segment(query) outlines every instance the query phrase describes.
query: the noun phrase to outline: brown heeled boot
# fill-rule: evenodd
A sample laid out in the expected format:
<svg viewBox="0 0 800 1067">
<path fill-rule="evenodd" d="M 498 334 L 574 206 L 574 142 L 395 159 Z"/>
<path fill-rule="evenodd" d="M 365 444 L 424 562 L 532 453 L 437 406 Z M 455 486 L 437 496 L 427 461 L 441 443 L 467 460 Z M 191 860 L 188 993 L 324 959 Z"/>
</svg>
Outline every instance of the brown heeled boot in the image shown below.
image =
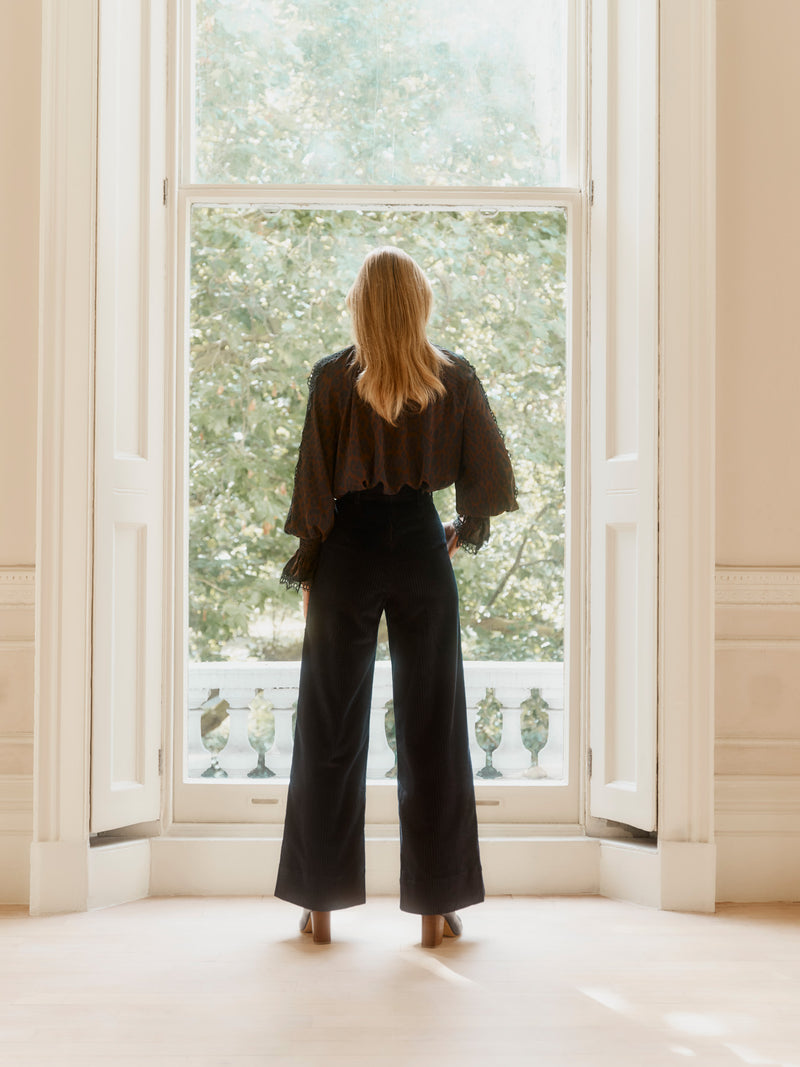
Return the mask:
<svg viewBox="0 0 800 1067">
<path fill-rule="evenodd" d="M 312 911 L 307 909 L 301 914 L 300 929 L 303 933 L 312 933 L 314 943 L 321 944 L 327 944 L 331 943 L 330 924 L 330 911 Z"/>
<path fill-rule="evenodd" d="M 451 937 L 460 937 L 462 932 L 462 922 L 455 912 L 443 914 L 422 916 L 422 936 L 421 943 L 423 947 L 436 947 L 441 944 L 444 936 Z"/>
</svg>

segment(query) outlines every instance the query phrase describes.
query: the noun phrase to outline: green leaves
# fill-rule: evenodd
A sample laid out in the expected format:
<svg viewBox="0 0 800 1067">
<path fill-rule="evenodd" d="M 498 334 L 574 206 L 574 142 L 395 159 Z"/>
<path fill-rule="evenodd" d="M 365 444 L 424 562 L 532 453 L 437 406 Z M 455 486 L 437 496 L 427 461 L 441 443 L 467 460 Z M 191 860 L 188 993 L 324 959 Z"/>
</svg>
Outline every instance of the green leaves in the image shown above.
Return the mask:
<svg viewBox="0 0 800 1067">
<path fill-rule="evenodd" d="M 289 506 L 306 402 L 306 380 L 314 361 L 350 342 L 344 298 L 366 251 L 375 244 L 394 242 L 413 254 L 430 278 L 436 295 L 430 338 L 467 356 L 479 372 L 512 457 L 519 490 L 520 511 L 492 519 L 492 538 L 477 555 L 456 553 L 465 658 L 561 660 L 563 653 L 564 480 L 566 358 L 565 338 L 565 220 L 564 211 L 502 212 L 489 217 L 478 211 L 268 211 L 255 207 L 196 206 L 191 221 L 192 267 L 190 410 L 190 654 L 204 660 L 237 656 L 265 659 L 299 658 L 303 625 L 299 597 L 278 584 L 278 575 L 298 542 L 281 531 Z M 444 522 L 454 517 L 452 489 L 435 498 Z"/>
<path fill-rule="evenodd" d="M 456 553 L 466 657 L 559 660 L 563 654 L 564 471 L 566 372 L 566 216 L 560 209 L 533 212 L 296 210 L 208 204 L 193 207 L 190 227 L 189 540 L 190 654 L 195 658 L 299 658 L 303 629 L 299 597 L 278 584 L 278 575 L 298 542 L 283 532 L 306 405 L 306 380 L 315 361 L 350 342 L 344 297 L 367 251 L 378 244 L 397 244 L 416 258 L 431 279 L 435 300 L 430 339 L 467 356 L 481 377 L 512 456 L 520 493 L 520 511 L 493 520 L 491 541 L 475 556 Z M 495 7 L 456 0 L 195 0 L 195 182 L 469 185 L 559 184 L 564 0 Z M 452 490 L 436 499 L 444 522 L 454 517 Z"/>
<path fill-rule="evenodd" d="M 367 4 L 360 0 L 197 0 L 195 21 L 196 89 L 196 180 L 201 182 L 500 185 L 560 184 L 560 140 L 565 93 L 562 54 L 565 6 L 562 0 L 494 7 L 471 0 L 387 0 Z"/>
</svg>

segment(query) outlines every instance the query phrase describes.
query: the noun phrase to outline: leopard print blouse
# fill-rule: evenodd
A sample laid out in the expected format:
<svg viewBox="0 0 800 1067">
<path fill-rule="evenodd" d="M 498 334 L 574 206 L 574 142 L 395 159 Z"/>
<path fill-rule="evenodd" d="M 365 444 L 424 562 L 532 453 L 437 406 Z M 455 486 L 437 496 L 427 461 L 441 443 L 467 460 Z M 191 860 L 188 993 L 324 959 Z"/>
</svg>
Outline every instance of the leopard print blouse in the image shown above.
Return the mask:
<svg viewBox="0 0 800 1067">
<path fill-rule="evenodd" d="M 285 566 L 280 581 L 292 588 L 311 587 L 321 545 L 334 524 L 334 500 L 348 493 L 383 486 L 383 493 L 396 493 L 405 485 L 432 492 L 455 483 L 458 545 L 469 551 L 477 551 L 490 536 L 490 517 L 518 509 L 516 482 L 503 438 L 475 369 L 465 358 L 440 348 L 449 358 L 442 371 L 447 392 L 420 412 L 406 411 L 393 428 L 358 396 L 355 386 L 358 371 L 353 362 L 353 345 L 316 362 L 309 378 L 309 398 L 296 469 L 293 494 L 284 530 L 300 538 L 300 547 Z"/>
</svg>

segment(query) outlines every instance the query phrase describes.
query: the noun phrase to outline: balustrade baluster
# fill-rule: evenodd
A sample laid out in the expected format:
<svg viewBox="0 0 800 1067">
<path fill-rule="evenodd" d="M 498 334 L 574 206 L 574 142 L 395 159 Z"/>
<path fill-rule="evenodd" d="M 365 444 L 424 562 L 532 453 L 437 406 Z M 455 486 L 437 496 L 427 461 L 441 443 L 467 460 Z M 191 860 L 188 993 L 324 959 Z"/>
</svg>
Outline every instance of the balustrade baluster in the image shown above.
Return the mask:
<svg viewBox="0 0 800 1067">
<path fill-rule="evenodd" d="M 483 768 L 486 762 L 486 753 L 478 743 L 477 734 L 477 722 L 479 715 L 478 703 L 485 696 L 485 685 L 468 682 L 465 671 L 467 712 L 468 736 L 473 775 Z"/>
<path fill-rule="evenodd" d="M 228 703 L 229 731 L 228 742 L 218 755 L 219 762 L 230 778 L 244 778 L 257 764 L 258 756 L 249 739 L 249 727 L 250 705 L 255 695 L 255 688 L 251 686 L 237 686 L 219 690 L 221 697 Z"/>
<path fill-rule="evenodd" d="M 291 767 L 293 748 L 292 719 L 294 708 L 293 704 L 288 706 L 275 704 L 273 708 L 273 713 L 275 721 L 275 735 L 273 745 L 266 754 L 267 765 L 274 771 L 275 775 L 288 778 Z M 285 702 L 287 694 L 282 693 L 281 696 Z"/>
<path fill-rule="evenodd" d="M 210 755 L 202 740 L 202 727 L 203 705 L 209 697 L 209 690 L 206 686 L 196 685 L 188 688 L 187 736 L 187 774 L 190 779 L 200 777 L 203 771 L 207 769 L 210 763 Z"/>
<path fill-rule="evenodd" d="M 503 724 L 500 744 L 494 752 L 492 762 L 494 767 L 502 773 L 504 777 L 520 777 L 531 764 L 530 754 L 523 744 L 521 729 L 521 702 L 530 692 L 519 685 L 504 685 L 495 687 L 495 694 L 502 706 L 502 714 Z"/>
<path fill-rule="evenodd" d="M 386 704 L 392 695 L 391 666 L 389 661 L 378 661 L 375 665 L 369 727 L 369 741 L 367 765 L 367 778 L 384 778 L 394 766 L 395 758 L 386 738 L 385 724 Z"/>
<path fill-rule="evenodd" d="M 265 755 L 266 766 L 282 779 L 289 776 L 293 748 L 292 717 L 297 698 L 300 663 L 263 663 L 253 664 L 188 664 L 189 683 L 187 697 L 187 762 L 189 778 L 200 778 L 214 759 L 233 777 L 243 779 L 258 765 L 258 754 L 249 740 L 248 721 L 252 702 L 259 688 L 272 707 L 275 724 L 274 742 Z M 504 777 L 518 777 L 531 767 L 530 754 L 522 742 L 520 705 L 533 689 L 539 691 L 549 711 L 549 731 L 547 741 L 539 753 L 538 764 L 550 779 L 563 777 L 564 729 L 563 663 L 502 663 L 467 661 L 464 665 L 470 754 L 475 774 L 486 767 L 486 754 L 477 741 L 478 704 L 492 688 L 502 705 L 502 731 L 499 747 L 492 753 L 492 763 Z M 395 766 L 395 758 L 385 734 L 386 703 L 392 695 L 390 661 L 376 662 L 369 731 L 368 776 L 372 779 L 382 778 Z M 214 758 L 203 745 L 201 727 L 204 704 L 208 706 L 218 692 L 230 706 L 230 735 L 225 748 Z"/>
<path fill-rule="evenodd" d="M 564 728 L 564 690 L 563 683 L 559 686 L 552 685 L 540 688 L 540 694 L 549 712 L 549 729 L 547 742 L 539 753 L 538 764 L 549 778 L 559 779 L 564 777 L 564 753 L 565 749 Z"/>
</svg>

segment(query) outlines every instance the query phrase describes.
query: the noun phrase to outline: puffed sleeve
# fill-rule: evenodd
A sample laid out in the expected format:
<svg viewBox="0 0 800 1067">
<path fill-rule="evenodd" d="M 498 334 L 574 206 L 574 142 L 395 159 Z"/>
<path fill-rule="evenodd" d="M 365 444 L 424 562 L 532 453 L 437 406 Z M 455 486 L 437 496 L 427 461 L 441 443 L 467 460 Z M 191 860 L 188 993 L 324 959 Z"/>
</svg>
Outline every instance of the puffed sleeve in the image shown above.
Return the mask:
<svg viewBox="0 0 800 1067">
<path fill-rule="evenodd" d="M 459 545 L 468 551 L 475 552 L 488 540 L 490 533 L 490 517 L 518 509 L 516 484 L 510 458 L 505 446 L 504 440 L 479 378 L 475 374 L 468 388 L 464 414 L 459 476 L 455 484 L 457 517 L 454 523 Z"/>
<path fill-rule="evenodd" d="M 293 493 L 289 511 L 283 530 L 300 538 L 299 548 L 284 567 L 280 581 L 291 588 L 311 588 L 321 545 L 333 527 L 334 515 L 333 478 L 336 458 L 337 422 L 335 407 L 322 374 L 324 360 L 315 365 L 309 378 L 309 396 L 295 474 Z"/>
</svg>

